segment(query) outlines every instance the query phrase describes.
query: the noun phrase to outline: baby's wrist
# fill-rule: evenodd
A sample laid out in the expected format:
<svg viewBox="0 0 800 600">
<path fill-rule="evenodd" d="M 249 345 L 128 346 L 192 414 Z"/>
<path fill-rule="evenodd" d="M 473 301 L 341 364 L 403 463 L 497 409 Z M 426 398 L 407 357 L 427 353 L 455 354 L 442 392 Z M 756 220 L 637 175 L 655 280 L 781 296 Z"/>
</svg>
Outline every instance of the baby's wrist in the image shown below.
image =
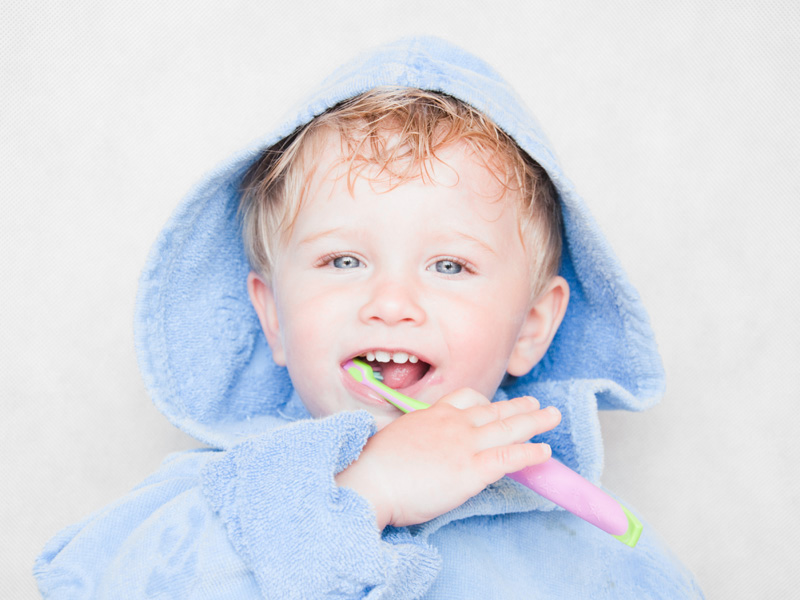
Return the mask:
<svg viewBox="0 0 800 600">
<path fill-rule="evenodd" d="M 361 476 L 361 472 L 356 461 L 347 468 L 334 476 L 334 481 L 338 487 L 346 487 L 353 490 L 365 499 L 371 505 L 376 517 L 376 524 L 379 531 L 382 531 L 385 527 L 391 523 L 391 512 L 379 498 L 380 495 L 373 485 L 370 484 L 369 479 Z"/>
</svg>

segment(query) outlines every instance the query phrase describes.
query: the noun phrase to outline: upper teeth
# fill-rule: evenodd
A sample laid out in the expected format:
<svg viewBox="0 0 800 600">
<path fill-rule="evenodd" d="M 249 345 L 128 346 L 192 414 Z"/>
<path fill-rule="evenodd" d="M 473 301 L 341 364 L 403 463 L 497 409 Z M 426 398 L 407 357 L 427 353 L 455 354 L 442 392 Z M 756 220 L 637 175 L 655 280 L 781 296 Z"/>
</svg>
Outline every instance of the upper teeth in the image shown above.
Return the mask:
<svg viewBox="0 0 800 600">
<path fill-rule="evenodd" d="M 368 361 L 375 361 L 385 363 L 392 361 L 399 364 L 402 364 L 407 362 L 416 363 L 419 359 L 414 355 L 399 351 L 397 352 L 391 352 L 379 350 L 374 351 L 370 351 L 365 354 Z"/>
</svg>

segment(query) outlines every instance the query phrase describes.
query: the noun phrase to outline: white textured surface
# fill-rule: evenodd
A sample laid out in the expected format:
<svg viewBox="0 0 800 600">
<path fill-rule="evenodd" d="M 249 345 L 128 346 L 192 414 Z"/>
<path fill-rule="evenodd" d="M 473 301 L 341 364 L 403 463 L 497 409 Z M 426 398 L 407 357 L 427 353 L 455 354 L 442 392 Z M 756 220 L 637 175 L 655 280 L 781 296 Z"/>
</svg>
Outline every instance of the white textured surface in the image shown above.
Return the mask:
<svg viewBox="0 0 800 600">
<path fill-rule="evenodd" d="M 42 546 L 57 530 L 116 499 L 157 467 L 165 453 L 195 445 L 160 416 L 147 399 L 135 363 L 131 322 L 137 278 L 153 240 L 176 203 L 201 174 L 270 126 L 287 107 L 353 52 L 409 33 L 436 33 L 475 51 L 510 79 L 544 125 L 571 176 L 596 215 L 648 306 L 667 370 L 668 392 L 663 404 L 646 414 L 602 414 L 608 456 L 604 482 L 644 515 L 696 575 L 710 598 L 780 597 L 800 585 L 795 544 L 800 535 L 797 434 L 800 327 L 796 311 L 800 283 L 797 234 L 800 225 L 798 28 L 800 11 L 792 2 L 755 3 L 689 2 L 658 4 L 572 2 L 566 5 L 508 2 L 406 2 L 388 9 L 369 2 L 318 3 L 238 2 L 235 9 L 204 1 L 168 7 L 159 3 L 24 3 L 18 0 L 0 3 L 0 370 L 2 478 L 0 597 L 37 597 L 30 564 Z"/>
</svg>

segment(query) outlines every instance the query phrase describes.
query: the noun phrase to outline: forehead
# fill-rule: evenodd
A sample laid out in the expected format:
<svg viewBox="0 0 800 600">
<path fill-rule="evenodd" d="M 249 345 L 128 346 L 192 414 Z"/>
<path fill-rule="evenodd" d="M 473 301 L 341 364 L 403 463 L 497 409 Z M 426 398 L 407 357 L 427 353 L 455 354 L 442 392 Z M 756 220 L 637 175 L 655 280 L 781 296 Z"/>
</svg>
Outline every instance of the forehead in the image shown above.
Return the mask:
<svg viewBox="0 0 800 600">
<path fill-rule="evenodd" d="M 522 245 L 514 192 L 509 192 L 481 157 L 475 155 L 468 145 L 460 143 L 444 148 L 422 166 L 415 178 L 399 179 L 376 165 L 366 164 L 355 170 L 344 156 L 337 136 L 329 136 L 319 153 L 306 195 L 294 222 L 290 238 L 295 243 L 303 243 L 334 235 L 363 237 L 378 231 L 381 236 L 399 241 L 417 236 L 435 236 L 429 240 L 452 238 L 472 238 L 498 252 L 516 251 Z"/>
</svg>

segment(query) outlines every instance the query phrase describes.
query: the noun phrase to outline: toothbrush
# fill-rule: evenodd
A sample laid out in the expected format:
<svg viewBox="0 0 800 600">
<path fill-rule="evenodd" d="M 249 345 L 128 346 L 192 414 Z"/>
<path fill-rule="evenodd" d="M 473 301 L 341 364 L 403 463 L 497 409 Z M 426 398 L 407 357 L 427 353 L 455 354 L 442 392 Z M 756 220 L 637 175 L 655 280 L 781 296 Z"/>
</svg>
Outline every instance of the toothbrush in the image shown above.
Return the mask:
<svg viewBox="0 0 800 600">
<path fill-rule="evenodd" d="M 638 541 L 642 530 L 642 524 L 630 511 L 598 487 L 555 459 L 551 458 L 542 463 L 508 474 L 509 477 L 528 487 L 542 496 L 611 535 L 630 547 L 634 547 Z M 377 379 L 371 365 L 358 359 L 352 359 L 344 365 L 345 370 L 358 382 L 378 393 L 384 399 L 405 413 L 430 407 L 429 405 L 398 392 Z"/>
</svg>

